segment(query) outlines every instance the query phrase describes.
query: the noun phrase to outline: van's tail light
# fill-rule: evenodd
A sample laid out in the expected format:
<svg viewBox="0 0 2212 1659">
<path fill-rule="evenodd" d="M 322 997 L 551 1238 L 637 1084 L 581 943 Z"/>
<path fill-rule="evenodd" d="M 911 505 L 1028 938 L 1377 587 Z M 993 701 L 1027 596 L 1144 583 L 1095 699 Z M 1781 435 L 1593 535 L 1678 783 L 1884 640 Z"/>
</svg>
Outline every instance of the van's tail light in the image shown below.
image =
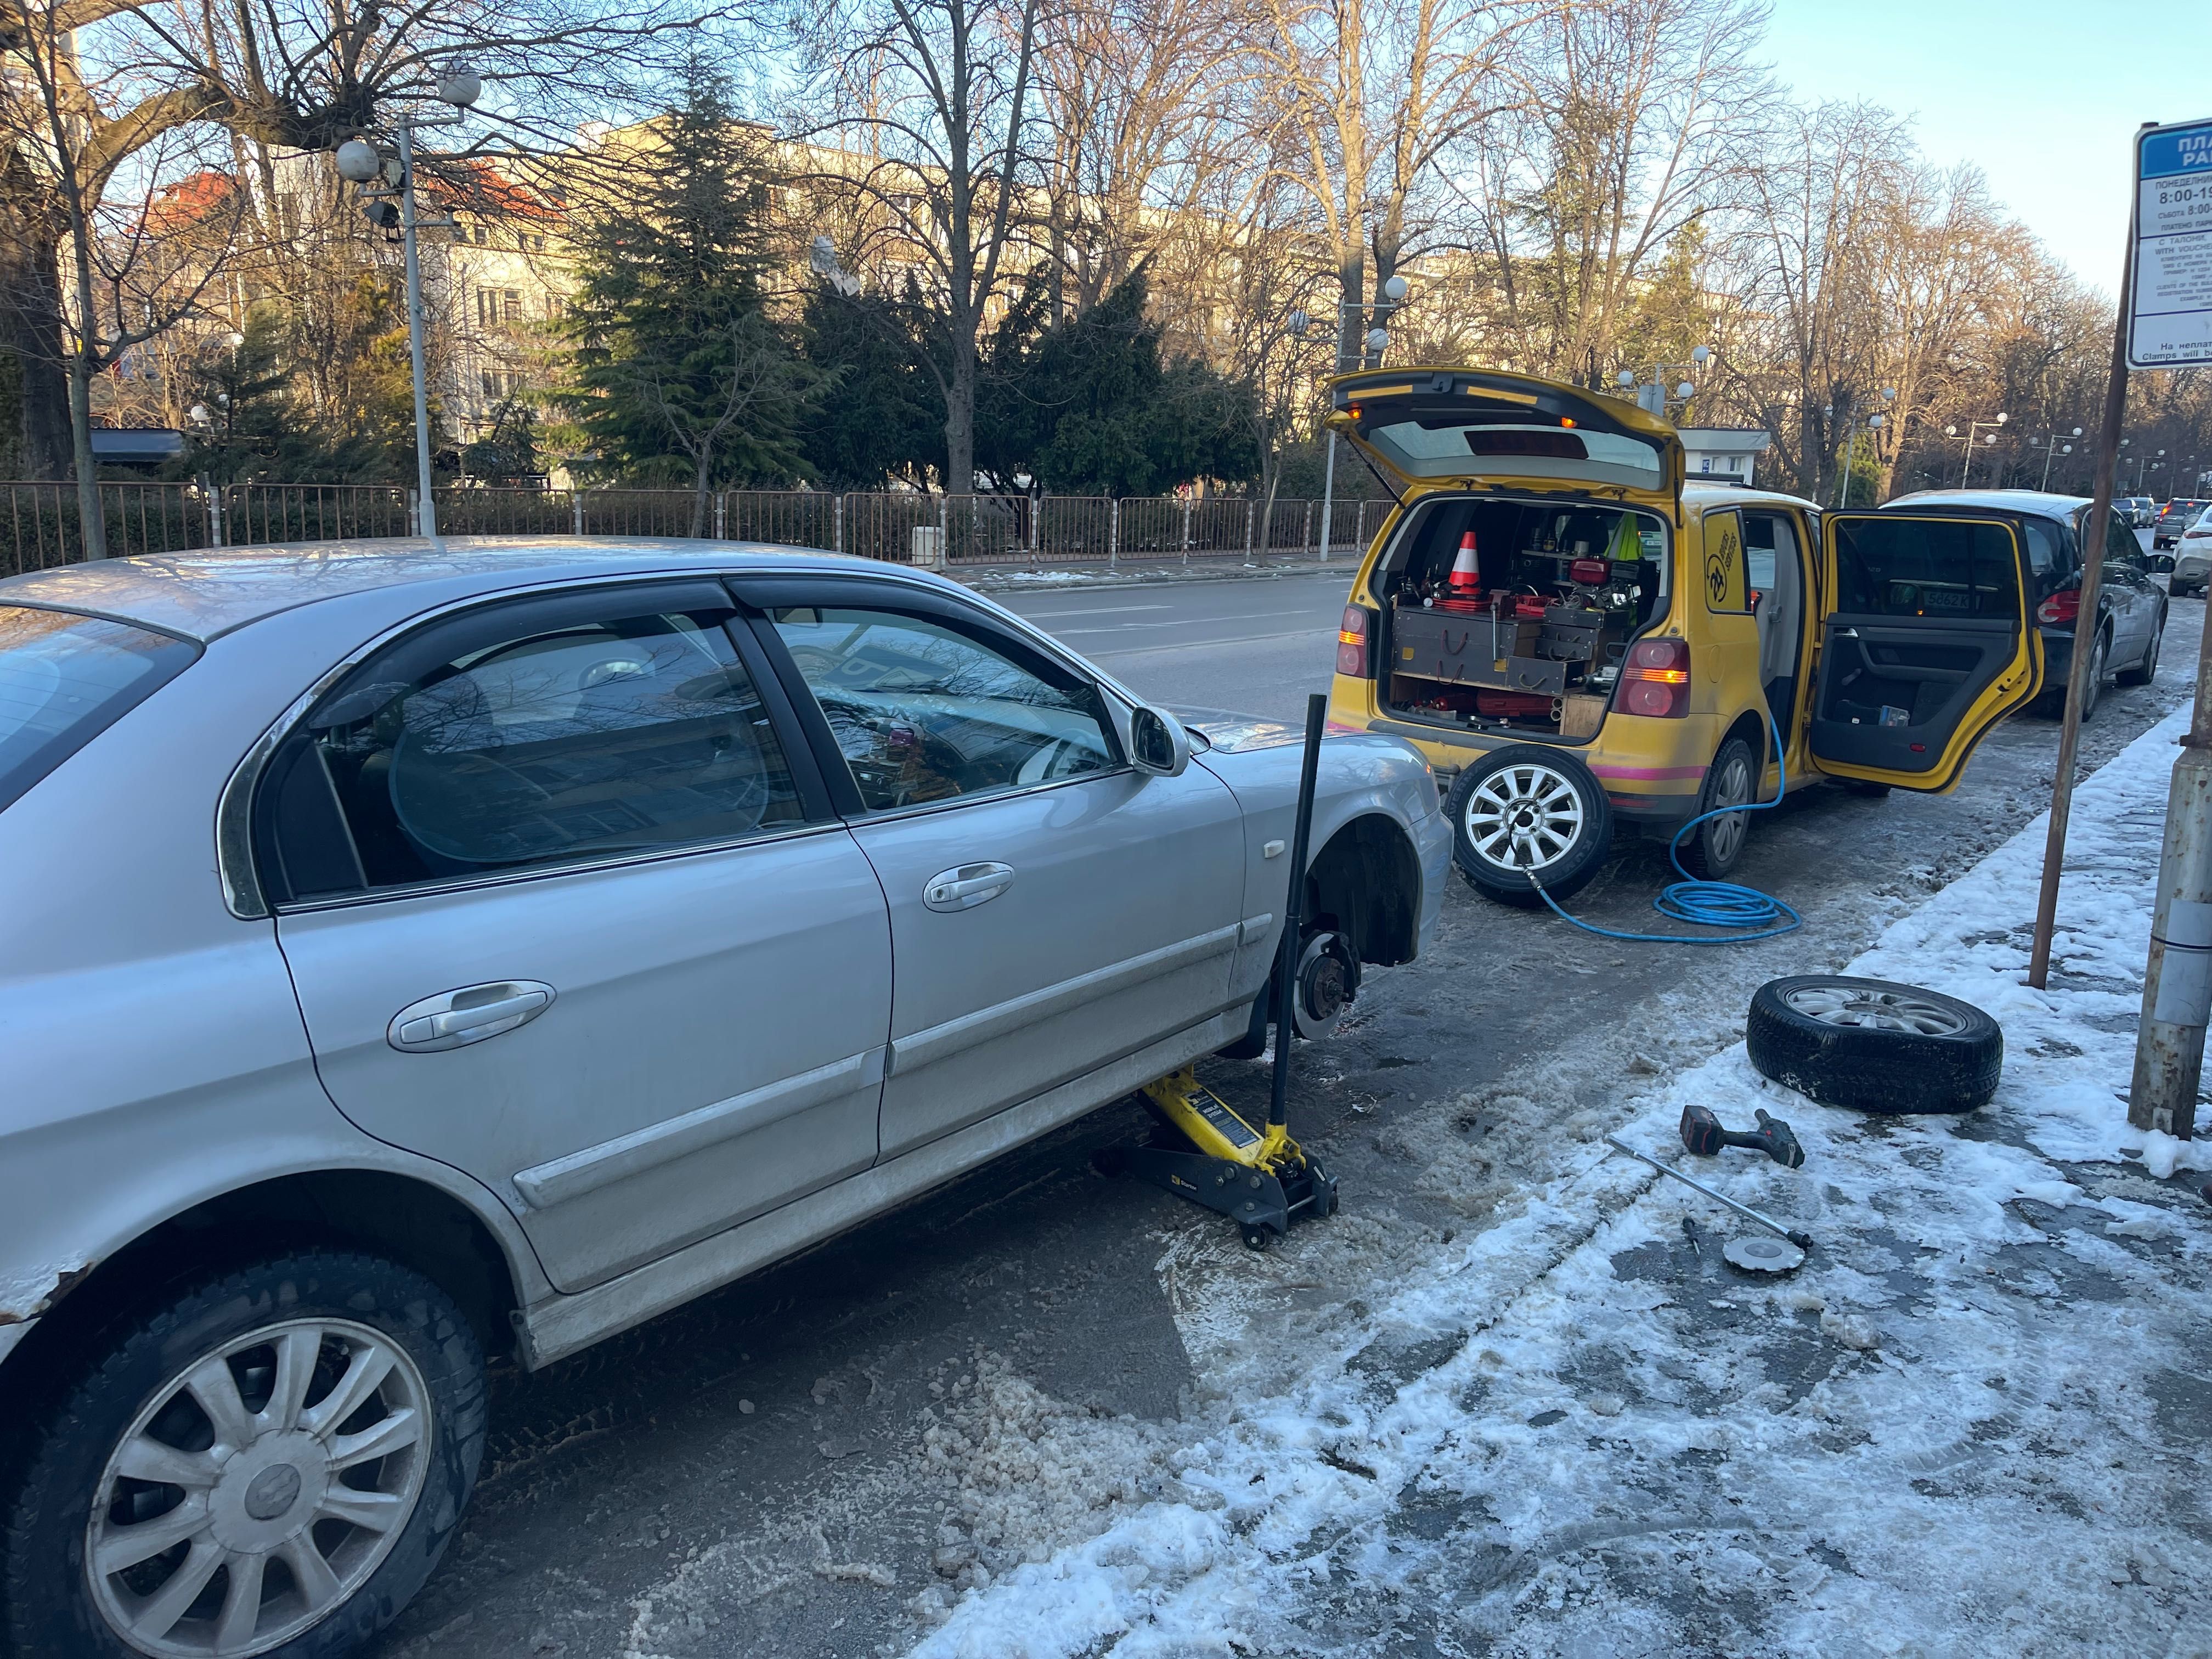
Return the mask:
<svg viewBox="0 0 2212 1659">
<path fill-rule="evenodd" d="M 1341 618 L 1334 671 L 1340 675 L 1362 678 L 1371 678 L 1371 649 L 1376 614 L 1358 605 L 1346 605 Z"/>
<path fill-rule="evenodd" d="M 2055 592 L 2043 601 L 2037 610 L 2038 621 L 2045 624 L 2061 624 L 2073 622 L 2078 617 L 2081 595 L 2077 588 L 2066 588 Z"/>
<path fill-rule="evenodd" d="M 1631 647 L 1621 672 L 1624 684 L 1618 707 L 1623 713 L 1651 717 L 1686 717 L 1690 702 L 1690 651 L 1687 642 L 1680 638 L 1663 637 L 1638 641 Z"/>
</svg>

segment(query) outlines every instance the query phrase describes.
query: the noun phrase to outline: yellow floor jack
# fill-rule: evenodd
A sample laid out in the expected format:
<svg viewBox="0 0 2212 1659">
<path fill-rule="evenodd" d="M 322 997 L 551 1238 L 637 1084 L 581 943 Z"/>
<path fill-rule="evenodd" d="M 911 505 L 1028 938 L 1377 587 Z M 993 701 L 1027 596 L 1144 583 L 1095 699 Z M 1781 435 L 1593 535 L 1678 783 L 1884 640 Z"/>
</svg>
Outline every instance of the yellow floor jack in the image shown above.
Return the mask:
<svg viewBox="0 0 2212 1659">
<path fill-rule="evenodd" d="M 1319 749 L 1328 700 L 1317 694 L 1310 699 L 1292 843 L 1289 889 L 1277 967 L 1270 985 L 1276 1006 L 1271 1108 L 1264 1128 L 1255 1127 L 1199 1082 L 1191 1066 L 1153 1082 L 1140 1091 L 1158 1121 L 1185 1144 L 1108 1149 L 1093 1160 L 1104 1174 L 1129 1173 L 1225 1216 L 1237 1224 L 1245 1245 L 1260 1252 L 1285 1233 L 1293 1217 L 1326 1218 L 1339 1207 L 1336 1181 L 1288 1134 L 1285 1121 L 1291 1048 L 1297 1026 L 1294 999 Z"/>
</svg>

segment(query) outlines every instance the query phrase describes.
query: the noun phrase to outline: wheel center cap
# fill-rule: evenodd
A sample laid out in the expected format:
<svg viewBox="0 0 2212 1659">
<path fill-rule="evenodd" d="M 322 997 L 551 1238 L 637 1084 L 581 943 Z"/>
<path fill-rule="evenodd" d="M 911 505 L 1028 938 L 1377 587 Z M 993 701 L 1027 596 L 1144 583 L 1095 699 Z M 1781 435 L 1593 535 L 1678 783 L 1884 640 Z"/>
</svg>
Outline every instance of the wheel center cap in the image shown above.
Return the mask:
<svg viewBox="0 0 2212 1659">
<path fill-rule="evenodd" d="M 258 1521 L 272 1521 L 286 1514 L 298 1499 L 303 1486 L 299 1469 L 289 1463 L 278 1463 L 262 1471 L 248 1486 L 243 1498 L 243 1507 L 248 1516 Z"/>
</svg>

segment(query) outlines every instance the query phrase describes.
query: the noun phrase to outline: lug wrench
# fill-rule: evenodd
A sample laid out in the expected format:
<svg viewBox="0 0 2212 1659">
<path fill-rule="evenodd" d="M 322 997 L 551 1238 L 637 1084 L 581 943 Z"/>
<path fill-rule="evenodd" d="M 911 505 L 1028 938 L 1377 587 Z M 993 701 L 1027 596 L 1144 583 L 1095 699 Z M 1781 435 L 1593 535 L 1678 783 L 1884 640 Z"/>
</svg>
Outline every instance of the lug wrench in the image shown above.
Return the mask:
<svg viewBox="0 0 2212 1659">
<path fill-rule="evenodd" d="M 1674 1167 L 1634 1148 L 1615 1136 L 1606 1136 L 1607 1143 L 1712 1199 L 1808 1253 L 1813 1242 L 1808 1234 L 1785 1227 L 1768 1217 L 1723 1194 Z"/>
</svg>

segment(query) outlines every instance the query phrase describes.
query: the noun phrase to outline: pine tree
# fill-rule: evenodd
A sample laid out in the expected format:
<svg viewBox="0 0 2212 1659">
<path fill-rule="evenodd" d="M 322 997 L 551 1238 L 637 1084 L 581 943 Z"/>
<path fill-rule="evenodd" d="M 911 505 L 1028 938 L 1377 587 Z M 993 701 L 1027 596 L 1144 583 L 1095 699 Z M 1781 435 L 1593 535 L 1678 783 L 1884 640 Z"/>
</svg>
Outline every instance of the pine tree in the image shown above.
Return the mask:
<svg viewBox="0 0 2212 1659">
<path fill-rule="evenodd" d="M 819 378 L 798 357 L 764 306 L 767 253 L 759 222 L 767 167 L 761 145 L 735 118 L 729 77 L 696 58 L 685 66 L 684 104 L 668 113 L 626 170 L 613 199 L 583 216 L 578 290 L 565 329 L 575 345 L 571 385 L 557 398 L 599 455 L 592 471 L 638 482 L 682 482 L 694 491 L 691 535 L 704 535 L 713 490 L 738 483 L 785 483 L 802 470 L 794 428 Z"/>
</svg>

